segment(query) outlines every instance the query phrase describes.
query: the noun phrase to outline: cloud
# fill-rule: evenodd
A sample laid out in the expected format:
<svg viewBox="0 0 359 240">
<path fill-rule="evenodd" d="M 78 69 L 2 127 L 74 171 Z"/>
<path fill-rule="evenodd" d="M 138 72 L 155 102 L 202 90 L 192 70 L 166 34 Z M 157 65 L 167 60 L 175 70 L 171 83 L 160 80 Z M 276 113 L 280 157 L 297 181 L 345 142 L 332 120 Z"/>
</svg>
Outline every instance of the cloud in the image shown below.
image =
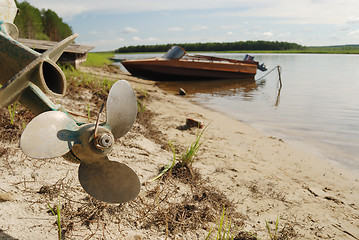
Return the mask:
<svg viewBox="0 0 359 240">
<path fill-rule="evenodd" d="M 350 36 L 359 36 L 359 29 L 354 31 L 353 31 L 348 34 Z"/>
<path fill-rule="evenodd" d="M 272 37 L 274 34 L 271 32 L 265 32 L 264 31 L 263 36 L 268 37 Z"/>
<path fill-rule="evenodd" d="M 167 30 L 175 32 L 183 31 L 183 28 L 177 27 L 172 27 Z"/>
<path fill-rule="evenodd" d="M 139 31 L 137 29 L 130 27 L 125 27 L 122 31 L 122 33 L 129 34 L 133 33 L 137 33 Z"/>
<path fill-rule="evenodd" d="M 155 37 L 150 37 L 146 40 L 149 42 L 158 42 L 161 40 Z"/>
<path fill-rule="evenodd" d="M 131 39 L 134 41 L 141 41 L 141 38 L 140 38 L 136 36 Z"/>
<path fill-rule="evenodd" d="M 340 31 L 346 31 L 350 30 L 350 27 L 346 24 L 342 24 L 340 25 L 336 25 L 334 28 L 335 30 Z"/>
<path fill-rule="evenodd" d="M 354 16 L 350 16 L 349 18 L 348 16 L 346 23 L 350 24 L 355 23 L 359 23 L 359 16 L 355 16 L 354 18 Z"/>
<path fill-rule="evenodd" d="M 180 5 L 177 1 L 159 0 L 152 0 L 150 4 L 149 4 L 148 0 L 103 0 L 100 2 L 96 0 L 60 0 L 62 1 L 54 0 L 26 0 L 31 4 L 41 9 L 51 9 L 58 13 L 62 17 L 69 19 L 77 15 L 87 12 L 99 11 L 106 12 L 110 11 L 117 14 L 141 12 L 159 12 L 162 14 L 169 15 L 168 11 L 174 10 L 176 11 L 187 10 L 214 9 L 223 8 L 223 6 L 240 6 L 247 1 L 245 0 L 195 0 L 197 1 L 189 0 L 182 0 Z M 24 0 L 19 0 L 19 2 L 23 2 Z"/>
<path fill-rule="evenodd" d="M 159 0 L 151 0 L 150 5 L 148 0 L 103 0 L 99 2 L 96 0 L 60 0 L 26 0 L 31 4 L 39 8 L 52 9 L 66 20 L 80 14 L 94 12 L 119 14 L 149 12 L 158 12 L 167 14 L 171 11 L 196 10 L 205 10 L 211 9 L 214 15 L 226 17 L 230 16 L 262 18 L 272 18 L 289 21 L 293 23 L 324 24 L 343 24 L 347 22 L 358 22 L 358 12 L 359 4 L 358 0 L 325 0 L 327 1 L 311 0 L 292 1 L 284 0 L 273 0 L 269 2 L 266 0 L 208 0 L 182 0 L 180 5 L 177 1 Z M 348 18 L 346 16 L 354 16 Z"/>
<path fill-rule="evenodd" d="M 124 39 L 122 38 L 116 38 L 112 39 L 106 38 L 104 39 L 100 39 L 92 41 L 85 41 L 78 43 L 80 44 L 88 46 L 94 46 L 96 47 L 95 50 L 98 51 L 102 50 L 107 49 L 107 50 L 111 48 L 114 49 L 118 46 L 122 44 L 124 41 Z"/>
<path fill-rule="evenodd" d="M 242 27 L 242 25 L 223 25 L 218 27 L 220 28 L 218 29 L 224 30 L 233 29 L 237 29 Z"/>
<path fill-rule="evenodd" d="M 191 31 L 200 31 L 208 29 L 208 26 L 200 25 L 195 25 L 197 26 L 193 26 L 191 29 Z"/>
</svg>

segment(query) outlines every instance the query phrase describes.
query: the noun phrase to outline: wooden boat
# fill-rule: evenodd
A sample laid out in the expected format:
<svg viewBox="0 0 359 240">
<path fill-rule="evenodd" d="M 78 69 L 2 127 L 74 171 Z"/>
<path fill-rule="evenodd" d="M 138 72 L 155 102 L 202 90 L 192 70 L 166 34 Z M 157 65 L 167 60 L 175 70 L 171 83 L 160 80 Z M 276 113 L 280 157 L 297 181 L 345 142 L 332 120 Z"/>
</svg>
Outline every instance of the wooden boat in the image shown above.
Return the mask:
<svg viewBox="0 0 359 240">
<path fill-rule="evenodd" d="M 216 79 L 229 79 L 250 78 L 254 78 L 257 68 L 266 71 L 264 64 L 259 65 L 259 63 L 253 60 L 253 57 L 247 55 L 243 61 L 239 60 L 201 55 L 188 55 L 182 47 L 177 46 L 173 46 L 165 55 L 161 57 L 133 60 L 124 60 L 121 62 L 126 69 L 133 75 L 148 78 L 155 80 L 183 80 Z"/>
</svg>

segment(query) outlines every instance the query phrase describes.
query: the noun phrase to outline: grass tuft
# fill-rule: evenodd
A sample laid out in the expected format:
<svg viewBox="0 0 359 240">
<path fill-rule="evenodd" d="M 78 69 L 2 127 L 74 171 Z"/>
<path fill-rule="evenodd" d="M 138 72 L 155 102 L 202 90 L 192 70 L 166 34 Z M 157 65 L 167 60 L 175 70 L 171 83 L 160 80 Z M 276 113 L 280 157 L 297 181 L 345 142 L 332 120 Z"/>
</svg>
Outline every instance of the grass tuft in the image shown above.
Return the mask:
<svg viewBox="0 0 359 240">
<path fill-rule="evenodd" d="M 59 202 L 57 206 L 53 208 L 51 207 L 49 203 L 47 203 L 47 204 L 51 211 L 54 216 L 56 216 L 57 227 L 58 235 L 58 239 L 60 240 L 62 239 L 61 220 L 61 209 L 60 198 L 60 194 L 59 196 Z"/>
<path fill-rule="evenodd" d="M 8 106 L 8 110 L 9 112 L 11 125 L 14 125 L 15 123 L 15 117 L 16 111 L 18 104 L 17 102 L 14 103 Z"/>
<path fill-rule="evenodd" d="M 212 234 L 213 230 L 214 227 L 211 228 L 206 238 L 206 240 L 214 239 L 217 240 L 232 240 L 235 238 L 235 234 L 232 233 L 232 224 L 227 215 L 226 216 L 225 206 L 223 206 L 222 216 L 221 217 L 220 221 L 217 225 L 218 231 L 217 229 L 217 234 L 215 238 L 210 238 Z"/>
<path fill-rule="evenodd" d="M 173 153 L 173 158 L 169 164 L 165 165 L 160 174 L 151 180 L 149 181 L 151 182 L 158 179 L 168 172 L 171 173 L 172 169 L 176 168 L 174 167 L 181 168 L 187 168 L 190 172 L 192 177 L 193 177 L 193 173 L 191 169 L 191 167 L 196 157 L 202 143 L 200 142 L 201 138 L 208 126 L 208 124 L 202 131 L 198 130 L 195 141 L 190 145 L 187 147 L 185 151 L 179 158 L 177 157 L 175 148 L 171 141 L 170 140 L 169 145 Z"/>
<path fill-rule="evenodd" d="M 182 167 L 188 167 L 192 166 L 193 163 L 202 144 L 200 141 L 202 136 L 206 129 L 207 129 L 208 125 L 201 131 L 200 131 L 198 127 L 198 132 L 197 132 L 195 141 L 189 146 L 186 148 L 185 153 L 182 154 L 179 160 L 179 164 L 180 163 Z"/>
<path fill-rule="evenodd" d="M 279 221 L 279 217 L 278 216 L 275 224 L 274 234 L 273 232 L 272 232 L 268 223 L 267 220 L 265 220 L 266 226 L 270 239 L 271 240 L 277 240 L 278 238 L 277 234 L 278 230 Z"/>
</svg>

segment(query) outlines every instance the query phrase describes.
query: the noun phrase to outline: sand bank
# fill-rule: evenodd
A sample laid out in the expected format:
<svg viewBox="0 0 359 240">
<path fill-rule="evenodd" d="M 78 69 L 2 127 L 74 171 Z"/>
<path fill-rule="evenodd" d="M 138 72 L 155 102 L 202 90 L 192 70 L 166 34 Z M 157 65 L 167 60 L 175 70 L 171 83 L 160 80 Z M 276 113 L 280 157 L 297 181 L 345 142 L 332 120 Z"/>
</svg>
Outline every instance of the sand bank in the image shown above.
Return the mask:
<svg viewBox="0 0 359 240">
<path fill-rule="evenodd" d="M 207 182 L 223 193 L 233 202 L 236 211 L 244 216 L 242 229 L 253 232 L 262 239 L 269 239 L 265 221 L 274 222 L 279 218 L 279 227 L 290 226 L 294 232 L 293 239 L 359 239 L 359 178 L 339 167 L 298 150 L 279 139 L 267 135 L 237 120 L 194 104 L 186 97 L 169 94 L 155 86 L 153 82 L 142 80 L 116 72 L 111 73 L 100 69 L 83 69 L 96 74 L 115 79 L 127 79 L 137 92 L 147 96 L 144 111 L 152 112 L 145 121 L 149 121 L 151 125 L 150 131 L 146 131 L 146 125 L 139 119 L 129 134 L 119 141 L 112 156 L 117 157 L 135 170 L 144 184 L 140 197 L 141 201 L 146 201 L 145 189 L 156 183 L 147 182 L 157 175 L 159 167 L 168 163 L 172 157 L 171 149 L 165 146 L 169 140 L 180 150 L 192 143 L 197 133 L 196 129 L 183 130 L 186 118 L 190 117 L 201 121 L 208 126 L 202 138 L 202 145 L 193 167 L 199 171 L 202 176 L 208 178 Z M 53 224 L 55 219 L 47 213 L 47 202 L 56 203 L 56 198 L 45 198 L 37 192 L 44 185 L 54 186 L 61 178 L 68 186 L 65 199 L 80 201 L 86 196 L 76 181 L 77 165 L 58 159 L 47 161 L 40 161 L 26 158 L 15 144 L 1 143 L 3 148 L 14 147 L 10 155 L 1 155 L 2 172 L 0 185 L 1 193 L 11 193 L 14 199 L 0 202 L 0 239 L 52 239 L 56 238 L 56 228 Z M 118 223 L 112 219 L 107 220 L 106 233 L 96 232 L 95 239 L 102 234 L 108 234 L 106 239 L 119 239 L 124 236 L 130 239 L 164 239 L 169 232 L 164 228 L 162 232 L 157 229 L 144 227 L 131 221 L 132 210 L 127 213 L 128 220 Z M 168 236 L 177 239 L 204 239 L 209 230 L 187 231 Z M 70 239 L 80 239 L 87 234 L 88 229 L 83 227 Z M 129 209 L 140 204 L 138 199 L 127 205 Z M 70 110 L 76 106 L 72 103 L 67 106 Z"/>
</svg>

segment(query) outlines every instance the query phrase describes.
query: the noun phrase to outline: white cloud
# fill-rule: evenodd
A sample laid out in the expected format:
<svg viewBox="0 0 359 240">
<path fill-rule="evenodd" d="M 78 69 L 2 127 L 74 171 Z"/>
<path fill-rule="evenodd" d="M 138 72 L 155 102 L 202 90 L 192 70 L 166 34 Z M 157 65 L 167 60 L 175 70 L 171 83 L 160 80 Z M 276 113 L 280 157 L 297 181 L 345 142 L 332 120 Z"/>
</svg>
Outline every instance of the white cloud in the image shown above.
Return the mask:
<svg viewBox="0 0 359 240">
<path fill-rule="evenodd" d="M 208 26 L 200 25 L 195 25 L 197 26 L 193 26 L 191 29 L 191 31 L 200 31 L 208 29 Z"/>
<path fill-rule="evenodd" d="M 125 27 L 122 31 L 122 33 L 130 34 L 132 33 L 136 33 L 139 31 L 137 29 L 130 27 Z"/>
<path fill-rule="evenodd" d="M 299 1 L 277 0 L 195 0 L 182 0 L 180 5 L 177 1 L 159 0 L 136 0 L 129 1 L 121 0 L 103 0 L 99 2 L 94 0 L 26 0 L 31 4 L 39 8 L 52 9 L 67 22 L 71 20 L 74 31 L 87 38 L 99 38 L 106 34 L 108 40 L 108 49 L 111 49 L 113 42 L 117 43 L 118 47 L 125 44 L 151 43 L 186 42 L 231 41 L 239 39 L 250 40 L 266 39 L 284 41 L 288 39 L 306 45 L 312 45 L 319 44 L 328 45 L 328 43 L 343 44 L 355 42 L 358 38 L 359 17 L 358 13 L 359 5 L 359 0 L 303 0 Z M 168 32 L 182 31 L 187 30 L 186 26 L 192 23 L 193 27 L 187 35 L 179 36 Z M 90 45 L 101 47 L 105 44 L 105 40 L 89 41 Z M 336 42 L 328 40 L 334 34 L 340 36 Z M 123 37 L 127 35 L 126 40 L 119 41 L 111 41 L 117 37 Z M 109 31 L 115 27 L 116 31 Z M 139 16 L 144 16 L 141 20 Z"/>
<path fill-rule="evenodd" d="M 219 27 L 219 29 L 224 30 L 233 29 L 237 29 L 242 27 L 242 25 L 223 25 Z"/>
<path fill-rule="evenodd" d="M 329 0 L 323 1 L 303 0 L 299 1 L 277 0 L 268 1 L 266 0 L 208 0 L 182 0 L 180 5 L 177 1 L 159 0 L 151 0 L 150 5 L 148 0 L 134 0 L 130 1 L 124 0 L 103 0 L 99 2 L 96 0 L 60 0 L 26 0 L 31 4 L 39 8 L 52 9 L 67 20 L 74 16 L 82 13 L 95 11 L 110 12 L 118 14 L 128 13 L 157 11 L 163 14 L 173 10 L 179 11 L 182 10 L 198 10 L 211 9 L 215 10 L 220 9 L 215 13 L 220 16 L 258 17 L 267 17 L 290 20 L 294 23 L 323 24 L 343 24 L 347 22 L 358 22 L 358 18 L 359 0 Z M 228 8 L 228 12 L 223 10 Z M 353 16 L 348 18 L 346 16 Z"/>
<path fill-rule="evenodd" d="M 167 30 L 175 32 L 183 31 L 185 29 L 178 27 L 172 27 Z"/>
<path fill-rule="evenodd" d="M 350 24 L 353 23 L 359 23 L 359 16 L 354 16 L 356 17 L 353 16 L 349 16 L 351 17 L 348 17 L 346 22 Z"/>
<path fill-rule="evenodd" d="M 111 39 L 108 38 L 104 39 L 100 39 L 92 41 L 86 41 L 80 42 L 78 43 L 84 45 L 89 46 L 93 46 L 97 47 L 93 50 L 98 51 L 112 49 L 118 48 L 119 45 L 123 44 L 124 40 L 123 38 L 117 38 Z"/>
<path fill-rule="evenodd" d="M 264 31 L 263 36 L 268 37 L 272 37 L 274 34 L 271 32 L 265 32 Z"/>
<path fill-rule="evenodd" d="M 359 29 L 354 31 L 353 31 L 349 33 L 349 36 L 359 36 Z"/>
<path fill-rule="evenodd" d="M 156 42 L 161 41 L 157 38 L 153 37 L 150 37 L 146 40 L 149 42 Z"/>
<path fill-rule="evenodd" d="M 103 0 L 100 2 L 96 0 L 60 0 L 62 1 L 54 0 L 26 0 L 31 4 L 39 8 L 51 9 L 67 19 L 82 13 L 94 11 L 111 11 L 118 14 L 151 11 L 158 11 L 162 14 L 168 15 L 167 11 L 176 10 L 211 9 L 216 9 L 234 5 L 240 7 L 247 1 L 245 0 L 195 0 L 197 1 L 189 0 L 182 0 L 180 5 L 177 1 L 159 0 L 152 0 L 149 5 L 148 0 L 134 0 L 130 1 L 126 0 Z M 25 0 L 20 0 L 21 2 Z"/>
<path fill-rule="evenodd" d="M 276 24 L 286 23 L 289 24 L 344 24 L 347 20 L 347 16 L 357 16 L 357 9 L 359 9 L 359 1 L 355 0 L 329 0 L 323 1 L 303 0 L 299 1 L 277 0 L 268 1 L 264 0 L 253 0 L 246 3 L 239 1 L 243 6 L 243 10 L 238 10 L 239 6 L 234 4 L 226 9 L 222 8 L 218 11 L 212 14 L 213 17 L 236 17 L 259 18 L 271 18 L 276 21 Z"/>
<path fill-rule="evenodd" d="M 342 24 L 340 25 L 336 25 L 334 28 L 335 30 L 340 31 L 346 31 L 350 30 L 350 27 L 346 24 Z"/>
</svg>

